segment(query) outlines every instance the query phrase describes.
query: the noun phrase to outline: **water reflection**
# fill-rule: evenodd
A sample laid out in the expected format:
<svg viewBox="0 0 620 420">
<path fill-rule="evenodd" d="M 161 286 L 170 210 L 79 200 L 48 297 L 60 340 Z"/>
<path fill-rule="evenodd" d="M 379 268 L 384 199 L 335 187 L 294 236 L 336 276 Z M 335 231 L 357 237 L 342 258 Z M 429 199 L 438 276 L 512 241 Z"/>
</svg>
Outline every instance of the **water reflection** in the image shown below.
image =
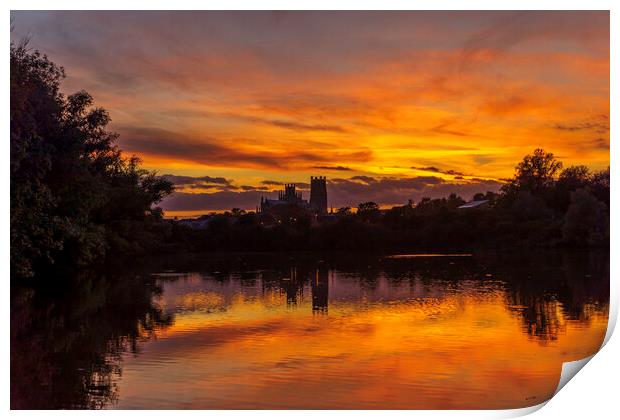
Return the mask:
<svg viewBox="0 0 620 420">
<path fill-rule="evenodd" d="M 157 331 L 172 324 L 172 314 L 165 314 L 153 302 L 153 298 L 161 293 L 161 288 L 152 282 L 146 282 L 139 276 L 117 276 L 111 279 L 92 273 L 82 273 L 65 287 L 59 289 L 62 279 L 50 279 L 49 288 L 25 289 L 12 290 L 11 300 L 11 409 L 103 408 L 118 401 L 119 392 L 117 381 L 121 374 L 123 357 L 129 354 L 138 355 L 141 343 L 154 337 Z"/>
<path fill-rule="evenodd" d="M 535 404 L 548 398 L 555 388 L 563 361 L 582 358 L 599 348 L 606 329 L 609 289 L 609 264 L 608 255 L 551 253 L 542 255 L 406 256 L 387 258 L 373 256 L 249 255 L 229 257 L 197 257 L 159 262 L 142 273 L 104 279 L 84 275 L 67 295 L 19 290 L 12 296 L 11 399 L 13 408 L 514 408 Z"/>
<path fill-rule="evenodd" d="M 323 314 L 327 313 L 329 292 L 328 272 L 326 268 L 315 269 L 315 278 L 311 281 L 312 301 L 312 307 L 313 311 L 323 313 Z"/>
</svg>

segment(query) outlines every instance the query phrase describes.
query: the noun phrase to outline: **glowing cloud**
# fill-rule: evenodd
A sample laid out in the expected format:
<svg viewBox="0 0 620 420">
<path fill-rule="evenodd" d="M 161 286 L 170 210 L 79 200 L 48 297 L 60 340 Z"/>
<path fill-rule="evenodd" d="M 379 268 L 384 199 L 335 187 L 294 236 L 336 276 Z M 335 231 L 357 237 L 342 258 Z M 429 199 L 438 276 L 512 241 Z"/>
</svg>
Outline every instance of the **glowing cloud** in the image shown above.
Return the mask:
<svg viewBox="0 0 620 420">
<path fill-rule="evenodd" d="M 336 205 L 355 205 L 360 196 L 352 190 L 367 187 L 364 193 L 386 205 L 426 194 L 458 192 L 465 194 L 497 188 L 497 180 L 510 176 L 518 160 L 538 146 L 554 152 L 567 164 L 582 163 L 599 170 L 609 165 L 609 12 L 185 12 L 58 12 L 12 12 L 14 41 L 30 34 L 32 47 L 40 49 L 66 68 L 65 91 L 85 89 L 95 97 L 97 104 L 109 110 L 123 150 L 140 155 L 147 167 L 172 176 L 204 178 L 200 188 L 193 182 L 163 204 L 167 209 L 188 210 L 202 204 L 204 210 L 237 207 L 254 208 L 249 203 L 278 183 L 307 180 L 311 174 L 328 176 Z M 350 177 L 374 177 L 385 191 L 378 193 Z M 412 180 L 433 174 L 440 182 L 413 189 Z M 208 182 L 206 178 L 232 180 L 230 184 Z M 346 173 L 348 182 L 335 181 Z"/>
</svg>

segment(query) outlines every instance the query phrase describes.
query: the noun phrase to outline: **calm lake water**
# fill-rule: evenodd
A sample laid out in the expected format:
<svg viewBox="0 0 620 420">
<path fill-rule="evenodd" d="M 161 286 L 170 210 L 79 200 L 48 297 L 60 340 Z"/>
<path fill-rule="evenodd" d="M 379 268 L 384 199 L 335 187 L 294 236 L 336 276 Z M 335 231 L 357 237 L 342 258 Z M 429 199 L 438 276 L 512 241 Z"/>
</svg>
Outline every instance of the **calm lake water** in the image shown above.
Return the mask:
<svg viewBox="0 0 620 420">
<path fill-rule="evenodd" d="M 419 255 L 379 256 L 245 255 L 177 258 L 113 274 L 81 273 L 65 290 L 13 290 L 11 309 L 11 408 L 207 409 L 211 408 L 454 409 L 518 408 L 537 404 L 551 397 L 558 383 L 562 362 L 584 358 L 600 348 L 607 326 L 609 290 L 609 257 L 605 254 L 554 254 L 529 255 Z"/>
</svg>

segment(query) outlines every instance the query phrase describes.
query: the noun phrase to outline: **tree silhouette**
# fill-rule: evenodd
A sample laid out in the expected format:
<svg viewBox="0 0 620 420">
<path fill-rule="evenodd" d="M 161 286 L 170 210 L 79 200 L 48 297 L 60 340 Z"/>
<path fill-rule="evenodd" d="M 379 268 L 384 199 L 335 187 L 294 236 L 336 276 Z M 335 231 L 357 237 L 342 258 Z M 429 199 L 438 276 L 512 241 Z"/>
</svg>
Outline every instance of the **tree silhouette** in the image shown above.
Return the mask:
<svg viewBox="0 0 620 420">
<path fill-rule="evenodd" d="M 530 155 L 526 155 L 520 163 L 516 167 L 516 173 L 514 178 L 509 182 L 504 190 L 505 192 L 518 191 L 528 191 L 536 194 L 541 192 L 546 188 L 552 186 L 556 178 L 557 173 L 562 167 L 562 163 L 556 160 L 553 153 L 546 152 L 542 149 L 538 148 Z"/>
<path fill-rule="evenodd" d="M 11 102 L 11 270 L 14 277 L 33 276 L 38 269 L 55 262 L 69 261 L 73 264 L 87 264 L 99 259 L 115 249 L 125 253 L 139 252 L 151 248 L 156 241 L 157 222 L 162 216 L 161 209 L 152 207 L 173 190 L 171 183 L 141 168 L 137 157 L 124 158 L 116 145 L 118 135 L 105 129 L 111 118 L 106 111 L 93 105 L 93 98 L 83 90 L 65 97 L 59 89 L 65 71 L 36 50 L 31 52 L 26 43 L 10 45 L 11 78 L 10 82 Z"/>
<path fill-rule="evenodd" d="M 380 214 L 380 210 L 378 204 L 374 202 L 370 201 L 368 202 L 364 202 L 359 204 L 357 208 L 357 214 L 359 218 L 368 222 L 376 220 Z"/>
</svg>

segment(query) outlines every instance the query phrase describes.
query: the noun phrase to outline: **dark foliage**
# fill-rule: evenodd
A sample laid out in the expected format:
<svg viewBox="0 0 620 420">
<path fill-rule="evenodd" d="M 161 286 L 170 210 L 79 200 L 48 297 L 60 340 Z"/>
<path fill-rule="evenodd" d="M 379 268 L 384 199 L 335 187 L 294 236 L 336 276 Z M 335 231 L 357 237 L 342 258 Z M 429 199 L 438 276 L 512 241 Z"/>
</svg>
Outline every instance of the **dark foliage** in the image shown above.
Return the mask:
<svg viewBox="0 0 620 420">
<path fill-rule="evenodd" d="M 477 193 L 473 199 L 485 202 L 483 206 L 466 209 L 459 208 L 466 201 L 454 194 L 440 199 L 427 198 L 383 211 L 375 202 L 360 203 L 355 212 L 346 206 L 330 216 L 317 218 L 297 206 L 281 206 L 264 215 L 237 209 L 223 214 L 204 217 L 200 230 L 175 221 L 163 221 L 161 209 L 153 206 L 174 189 L 170 182 L 141 168 L 137 157 L 124 158 L 115 143 L 118 135 L 105 129 L 110 120 L 106 111 L 93 105 L 93 100 L 84 90 L 65 97 L 59 90 L 64 71 L 38 52 L 29 50 L 25 44 L 11 46 L 11 268 L 13 277 L 28 277 L 53 265 L 78 267 L 105 260 L 106 256 L 185 251 L 356 250 L 388 251 L 398 249 L 437 250 L 470 250 L 474 248 L 557 247 L 597 247 L 609 245 L 609 170 L 592 173 L 586 166 L 572 166 L 562 170 L 562 164 L 550 153 L 537 149 L 516 166 L 516 174 L 498 193 Z"/>
<path fill-rule="evenodd" d="M 42 268 L 54 263 L 67 262 L 76 265 L 84 265 L 100 259 L 112 252 L 134 253 L 152 249 L 161 235 L 161 210 L 152 206 L 172 191 L 172 184 L 139 167 L 139 161 L 136 157 L 124 158 L 115 144 L 117 135 L 105 129 L 110 120 L 106 111 L 93 105 L 93 98 L 83 90 L 67 97 L 60 92 L 60 84 L 65 71 L 37 51 L 28 50 L 26 42 L 19 45 L 11 44 L 10 55 L 11 128 L 10 139 L 11 161 L 11 270 L 13 277 L 29 277 Z"/>
<path fill-rule="evenodd" d="M 418 202 L 383 210 L 374 202 L 360 203 L 355 214 L 347 207 L 339 209 L 331 216 L 315 219 L 296 206 L 284 206 L 268 214 L 243 213 L 235 212 L 204 217 L 203 229 L 195 229 L 173 221 L 170 240 L 179 249 L 220 251 L 233 250 L 261 251 L 276 250 L 372 250 L 376 251 L 413 250 L 429 251 L 433 250 L 454 251 L 487 248 L 520 248 L 563 247 L 580 248 L 609 246 L 609 170 L 592 173 L 586 166 L 572 166 L 561 171 L 562 165 L 551 153 L 538 149 L 517 165 L 515 176 L 505 186 L 499 194 L 491 192 L 475 194 L 474 199 L 485 204 L 475 208 L 458 208 L 466 202 L 455 194 L 439 199 L 425 198 Z"/>
</svg>

